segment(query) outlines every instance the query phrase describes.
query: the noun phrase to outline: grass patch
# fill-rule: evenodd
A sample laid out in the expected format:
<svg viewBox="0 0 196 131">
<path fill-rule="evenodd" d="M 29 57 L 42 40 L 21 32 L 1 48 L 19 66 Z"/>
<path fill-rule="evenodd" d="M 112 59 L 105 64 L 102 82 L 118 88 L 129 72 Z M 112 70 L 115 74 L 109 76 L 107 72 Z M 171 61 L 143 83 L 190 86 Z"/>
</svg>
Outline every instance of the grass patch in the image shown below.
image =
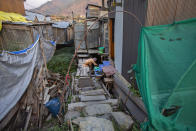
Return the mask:
<svg viewBox="0 0 196 131">
<path fill-rule="evenodd" d="M 133 80 L 132 78 L 131 80 L 130 84 L 131 82 L 131 87 L 128 87 L 135 96 L 140 97 L 141 97 L 139 90 L 136 84 L 136 80 L 134 76 Z"/>
<path fill-rule="evenodd" d="M 138 89 L 136 89 L 133 87 L 129 87 L 129 88 L 134 95 L 138 97 L 140 97 L 140 93 Z"/>
<path fill-rule="evenodd" d="M 68 97 L 67 104 L 70 104 L 72 99 L 72 96 L 70 94 Z"/>
<path fill-rule="evenodd" d="M 69 130 L 69 127 L 67 123 L 63 123 L 63 125 L 62 126 L 56 125 L 48 129 L 48 131 L 65 131 Z"/>
<path fill-rule="evenodd" d="M 140 128 L 135 124 L 134 123 L 132 130 L 133 131 L 140 131 Z"/>
<path fill-rule="evenodd" d="M 80 117 L 85 117 L 85 115 L 83 111 L 79 112 L 81 113 Z"/>
<path fill-rule="evenodd" d="M 43 124 L 43 126 L 41 130 L 42 131 L 48 130 L 49 131 L 61 131 L 66 130 L 70 127 L 65 123 L 64 124 L 60 126 L 58 122 L 58 119 L 54 117 L 52 117 L 52 119 L 48 121 L 45 121 Z"/>
<path fill-rule="evenodd" d="M 48 69 L 52 71 L 52 72 L 59 73 L 65 76 L 67 72 L 69 65 L 74 53 L 74 47 L 66 47 L 62 48 L 58 50 L 57 49 L 54 55 L 50 61 L 49 61 L 48 65 Z M 70 68 L 70 73 L 75 72 L 76 72 L 77 67 L 75 63 L 73 63 L 71 69 Z"/>
<path fill-rule="evenodd" d="M 46 131 L 44 130 L 51 131 L 65 131 L 72 130 L 69 128 L 71 128 L 68 122 L 66 122 L 61 125 L 59 125 L 57 121 L 59 121 L 55 118 L 52 118 L 51 120 L 44 124 L 47 124 L 48 127 L 46 127 L 43 129 L 41 130 Z M 78 131 L 79 129 L 79 127 L 78 126 L 73 124 L 73 127 L 74 131 Z M 51 126 L 48 126 L 49 125 Z"/>
</svg>

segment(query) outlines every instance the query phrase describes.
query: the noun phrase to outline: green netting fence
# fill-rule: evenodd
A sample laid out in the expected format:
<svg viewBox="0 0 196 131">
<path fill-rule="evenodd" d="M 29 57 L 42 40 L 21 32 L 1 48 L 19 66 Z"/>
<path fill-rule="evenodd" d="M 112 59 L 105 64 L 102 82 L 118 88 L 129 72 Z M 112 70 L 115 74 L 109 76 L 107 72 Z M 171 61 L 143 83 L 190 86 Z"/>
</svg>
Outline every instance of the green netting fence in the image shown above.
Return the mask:
<svg viewBox="0 0 196 131">
<path fill-rule="evenodd" d="M 175 24 L 157 26 L 147 27 L 142 28 L 138 50 L 138 60 L 135 66 L 136 77 L 139 89 L 148 112 L 148 116 L 149 120 L 141 125 L 143 130 L 173 131 L 195 131 L 196 129 L 196 18 L 187 20 L 174 23 Z"/>
</svg>

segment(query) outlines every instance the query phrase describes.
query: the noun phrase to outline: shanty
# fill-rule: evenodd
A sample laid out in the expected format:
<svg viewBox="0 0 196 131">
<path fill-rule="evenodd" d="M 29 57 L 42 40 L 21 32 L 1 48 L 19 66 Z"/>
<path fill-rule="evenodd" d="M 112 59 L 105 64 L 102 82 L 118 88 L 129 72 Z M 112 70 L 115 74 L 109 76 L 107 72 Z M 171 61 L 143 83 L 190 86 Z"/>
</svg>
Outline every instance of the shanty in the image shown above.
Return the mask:
<svg viewBox="0 0 196 131">
<path fill-rule="evenodd" d="M 196 131 L 196 55 L 196 0 L 0 0 L 0 131 L 118 131 Z"/>
</svg>

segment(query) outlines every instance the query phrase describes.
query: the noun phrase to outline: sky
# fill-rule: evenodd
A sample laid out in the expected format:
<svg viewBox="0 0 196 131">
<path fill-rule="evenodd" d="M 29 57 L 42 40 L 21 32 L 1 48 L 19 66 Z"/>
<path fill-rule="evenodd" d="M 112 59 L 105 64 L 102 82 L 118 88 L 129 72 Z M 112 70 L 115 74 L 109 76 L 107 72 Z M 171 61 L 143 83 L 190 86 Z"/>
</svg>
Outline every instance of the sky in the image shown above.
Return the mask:
<svg viewBox="0 0 196 131">
<path fill-rule="evenodd" d="M 26 9 L 31 9 L 36 8 L 49 1 L 53 1 L 51 0 L 26 0 L 25 4 L 24 2 L 25 8 Z"/>
</svg>

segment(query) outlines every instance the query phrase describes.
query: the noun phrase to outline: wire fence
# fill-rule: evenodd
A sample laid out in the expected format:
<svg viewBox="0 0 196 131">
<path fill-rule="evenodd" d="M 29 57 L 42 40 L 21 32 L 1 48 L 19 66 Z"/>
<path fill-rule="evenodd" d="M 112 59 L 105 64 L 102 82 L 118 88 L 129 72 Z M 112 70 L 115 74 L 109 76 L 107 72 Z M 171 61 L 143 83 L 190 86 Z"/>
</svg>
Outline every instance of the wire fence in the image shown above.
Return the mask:
<svg viewBox="0 0 196 131">
<path fill-rule="evenodd" d="M 2 52 L 3 50 L 10 51 L 14 51 L 21 50 L 28 47 L 33 43 L 33 39 L 30 27 L 29 28 L 27 27 L 23 28 L 25 27 L 21 25 L 20 26 L 12 25 L 14 26 L 8 25 L 4 25 L 2 31 L 0 33 L 0 51 Z"/>
</svg>

